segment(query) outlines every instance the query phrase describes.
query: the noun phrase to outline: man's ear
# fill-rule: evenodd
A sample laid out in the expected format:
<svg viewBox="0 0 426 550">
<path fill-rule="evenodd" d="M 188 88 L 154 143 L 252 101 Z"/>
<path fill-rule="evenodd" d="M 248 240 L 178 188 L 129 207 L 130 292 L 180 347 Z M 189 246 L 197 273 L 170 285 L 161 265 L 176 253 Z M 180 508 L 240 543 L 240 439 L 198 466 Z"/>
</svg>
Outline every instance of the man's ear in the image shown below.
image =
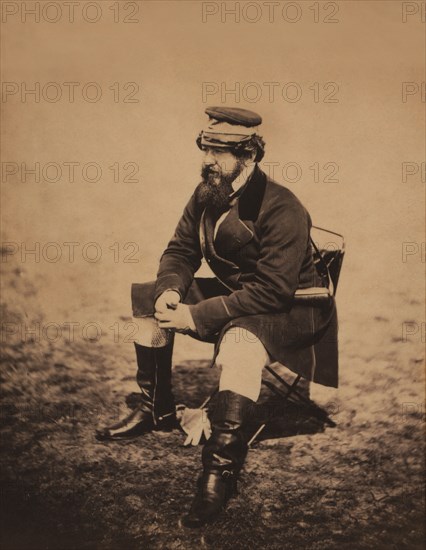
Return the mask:
<svg viewBox="0 0 426 550">
<path fill-rule="evenodd" d="M 252 149 L 250 152 L 250 157 L 246 157 L 244 161 L 244 165 L 247 166 L 248 166 L 254 162 L 255 162 L 255 160 L 257 153 L 256 149 Z"/>
</svg>

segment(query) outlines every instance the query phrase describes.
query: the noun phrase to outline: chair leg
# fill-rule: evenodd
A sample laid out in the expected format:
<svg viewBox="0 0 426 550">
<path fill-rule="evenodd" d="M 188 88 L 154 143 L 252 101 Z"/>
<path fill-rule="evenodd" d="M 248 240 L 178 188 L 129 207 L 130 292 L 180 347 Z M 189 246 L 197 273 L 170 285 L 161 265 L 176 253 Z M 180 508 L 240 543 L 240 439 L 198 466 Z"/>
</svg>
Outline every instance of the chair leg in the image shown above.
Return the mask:
<svg viewBox="0 0 426 550">
<path fill-rule="evenodd" d="M 203 409 L 219 391 L 219 386 L 217 386 L 213 391 L 203 402 L 198 408 L 201 409 Z"/>
<path fill-rule="evenodd" d="M 327 413 L 322 409 L 314 402 L 310 399 L 304 396 L 296 390 L 296 386 L 299 381 L 301 377 L 297 376 L 296 380 L 291 385 L 280 376 L 271 368 L 268 366 L 264 367 L 282 384 L 290 390 L 287 394 L 281 393 L 281 395 L 287 399 L 293 394 L 298 397 L 298 399 L 310 407 L 313 412 L 315 411 L 316 416 L 330 426 L 335 428 L 336 423 L 330 419 Z M 278 388 L 274 388 L 279 392 Z"/>
<path fill-rule="evenodd" d="M 307 400 L 309 399 L 305 397 L 300 394 L 299 393 L 296 389 L 296 387 L 302 377 L 299 374 L 295 379 L 292 384 L 290 384 L 274 371 L 270 366 L 265 366 L 266 370 L 271 374 L 283 385 L 288 388 L 290 394 L 293 393 L 299 397 L 303 400 Z"/>
<path fill-rule="evenodd" d="M 298 375 L 295 380 L 291 385 L 290 388 L 286 394 L 277 388 L 271 383 L 266 380 L 262 380 L 262 383 L 267 386 L 270 390 L 285 401 L 290 398 L 291 395 L 294 391 L 302 376 Z M 250 446 L 262 432 L 266 426 L 266 423 L 263 423 L 250 439 L 248 442 L 248 446 Z"/>
<path fill-rule="evenodd" d="M 266 423 L 263 423 L 250 439 L 247 444 L 248 447 L 252 446 L 251 445 L 261 433 L 264 429 L 266 427 Z"/>
</svg>

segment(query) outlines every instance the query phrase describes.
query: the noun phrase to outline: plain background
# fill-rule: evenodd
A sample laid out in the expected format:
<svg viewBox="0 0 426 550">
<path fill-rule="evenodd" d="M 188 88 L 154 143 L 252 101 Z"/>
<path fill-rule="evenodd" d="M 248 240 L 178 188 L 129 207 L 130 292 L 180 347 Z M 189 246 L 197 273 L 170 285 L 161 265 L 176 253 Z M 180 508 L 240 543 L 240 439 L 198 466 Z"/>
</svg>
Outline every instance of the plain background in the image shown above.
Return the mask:
<svg viewBox="0 0 426 550">
<path fill-rule="evenodd" d="M 270 23 L 266 6 L 260 1 L 261 20 L 251 24 L 255 11 L 242 12 L 244 3 L 237 3 L 242 16 L 238 24 L 231 14 L 222 23 L 222 3 L 209 3 L 219 12 L 202 21 L 203 2 L 167 1 L 139 2 L 138 23 L 113 23 L 112 2 L 102 1 L 100 21 L 91 24 L 82 18 L 82 1 L 75 11 L 75 23 L 70 23 L 64 7 L 62 19 L 54 24 L 28 16 L 22 24 L 21 12 L 8 18 L 2 29 L 2 80 L 30 88 L 52 82 L 60 84 L 65 95 L 57 102 L 20 100 L 19 93 L 3 99 L 3 161 L 21 164 L 79 162 L 74 183 L 70 182 L 65 168 L 60 182 L 36 181 L 30 174 L 25 184 L 20 173 L 2 180 L 2 240 L 17 243 L 21 273 L 35 284 L 46 319 L 52 323 L 96 321 L 106 329 L 121 316 L 130 316 L 130 283 L 154 278 L 158 260 L 199 177 L 201 157 L 194 141 L 206 119 L 205 106 L 226 104 L 255 110 L 263 116 L 262 132 L 268 148 L 264 161 L 278 163 L 274 178 L 294 191 L 311 213 L 314 223 L 345 234 L 348 250 L 339 290 L 341 329 L 362 342 L 362 331 L 374 330 L 374 315 L 390 315 L 390 331 L 401 335 L 404 322 L 425 323 L 420 308 L 408 320 L 403 310 L 409 298 L 423 300 L 423 264 L 420 252 L 424 229 L 424 184 L 419 173 L 402 182 L 402 162 L 424 163 L 424 104 L 420 92 L 402 101 L 402 83 L 424 81 L 424 24 L 419 13 L 402 20 L 403 3 L 395 1 L 340 1 L 336 24 L 321 22 L 329 10 L 319 3 L 320 23 L 313 22 L 312 2 L 297 2 L 302 18 L 293 24 L 281 17 L 282 2 Z M 263 92 L 255 102 L 216 93 L 203 102 L 202 89 L 205 82 L 228 89 L 254 82 Z M 138 183 L 114 183 L 110 165 L 132 162 L 139 164 Z M 138 103 L 113 102 L 112 83 L 138 82 Z M 41 252 L 48 243 L 57 243 L 63 255 L 56 263 L 19 254 L 25 248 L 32 249 L 38 241 Z M 311 167 L 316 162 L 338 164 L 338 182 L 314 182 Z M 81 166 L 91 161 L 100 164 L 104 175 L 95 184 L 81 179 Z M 102 98 L 95 104 L 82 100 L 81 89 L 89 81 L 102 87 Z M 298 163 L 303 175 L 298 182 L 285 182 L 280 171 L 287 162 Z M 295 82 L 303 92 L 299 102 L 283 100 L 281 89 L 286 83 Z M 103 257 L 93 263 L 82 257 L 84 244 L 97 242 Z M 338 84 L 337 103 L 325 103 L 322 87 L 329 81 Z M 136 263 L 125 263 L 124 246 L 131 241 L 137 244 Z M 78 82 L 75 103 L 69 103 L 63 82 Z M 209 354 L 200 343 L 188 342 L 184 353 Z M 62 243 L 77 242 L 75 262 L 68 261 L 68 249 Z M 320 102 L 315 102 L 310 86 L 317 82 L 321 90 Z M 272 102 L 264 82 L 278 82 Z M 419 252 L 403 258 L 404 241 Z M 120 248 L 119 262 L 114 262 L 113 243 Z M 26 311 L 29 322 L 38 312 Z M 54 7 L 47 17 L 56 17 Z"/>
</svg>

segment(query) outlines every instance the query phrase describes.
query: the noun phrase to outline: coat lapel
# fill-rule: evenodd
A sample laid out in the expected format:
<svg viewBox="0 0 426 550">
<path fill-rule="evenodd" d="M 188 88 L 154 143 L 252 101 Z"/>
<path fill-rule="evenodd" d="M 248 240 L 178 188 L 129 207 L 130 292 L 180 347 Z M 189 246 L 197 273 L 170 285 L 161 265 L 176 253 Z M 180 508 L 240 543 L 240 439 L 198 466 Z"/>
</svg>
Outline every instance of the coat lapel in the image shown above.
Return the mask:
<svg viewBox="0 0 426 550">
<path fill-rule="evenodd" d="M 235 204 L 231 209 L 228 214 L 219 227 L 214 242 L 214 246 L 217 251 L 224 251 L 233 252 L 244 246 L 253 238 L 254 234 L 252 230 L 239 218 L 238 211 L 238 204 Z"/>
<path fill-rule="evenodd" d="M 229 269 L 233 270 L 238 269 L 237 265 L 222 257 L 217 253 L 213 238 L 214 232 L 214 226 L 215 222 L 208 208 L 203 212 L 200 227 L 200 233 L 201 247 L 204 255 L 208 262 L 209 261 L 220 262 Z"/>
</svg>

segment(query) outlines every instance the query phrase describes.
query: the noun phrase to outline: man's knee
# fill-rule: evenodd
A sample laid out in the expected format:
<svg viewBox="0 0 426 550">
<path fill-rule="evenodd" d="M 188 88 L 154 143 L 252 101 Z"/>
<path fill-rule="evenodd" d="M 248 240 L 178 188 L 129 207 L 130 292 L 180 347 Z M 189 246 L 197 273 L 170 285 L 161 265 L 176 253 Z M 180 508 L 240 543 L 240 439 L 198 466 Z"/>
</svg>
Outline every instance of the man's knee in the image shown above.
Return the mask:
<svg viewBox="0 0 426 550">
<path fill-rule="evenodd" d="M 229 390 L 245 396 L 254 401 L 258 399 L 261 387 L 262 369 L 269 361 L 269 356 L 261 341 L 255 335 L 249 331 L 233 327 L 226 332 L 221 342 L 219 352 L 216 359 L 216 365 L 222 368 L 219 387 L 220 391 Z"/>
<path fill-rule="evenodd" d="M 173 335 L 171 331 L 159 327 L 156 319 L 152 316 L 147 316 L 145 317 L 134 317 L 133 320 L 137 327 L 135 338 L 135 342 L 142 346 L 158 348 L 166 346 L 172 341 Z"/>
<path fill-rule="evenodd" d="M 225 332 L 220 344 L 219 351 L 216 360 L 216 364 L 224 369 L 236 369 L 263 368 L 269 361 L 269 356 L 265 348 L 262 343 L 255 334 L 248 330 L 240 327 L 232 327 Z"/>
</svg>

